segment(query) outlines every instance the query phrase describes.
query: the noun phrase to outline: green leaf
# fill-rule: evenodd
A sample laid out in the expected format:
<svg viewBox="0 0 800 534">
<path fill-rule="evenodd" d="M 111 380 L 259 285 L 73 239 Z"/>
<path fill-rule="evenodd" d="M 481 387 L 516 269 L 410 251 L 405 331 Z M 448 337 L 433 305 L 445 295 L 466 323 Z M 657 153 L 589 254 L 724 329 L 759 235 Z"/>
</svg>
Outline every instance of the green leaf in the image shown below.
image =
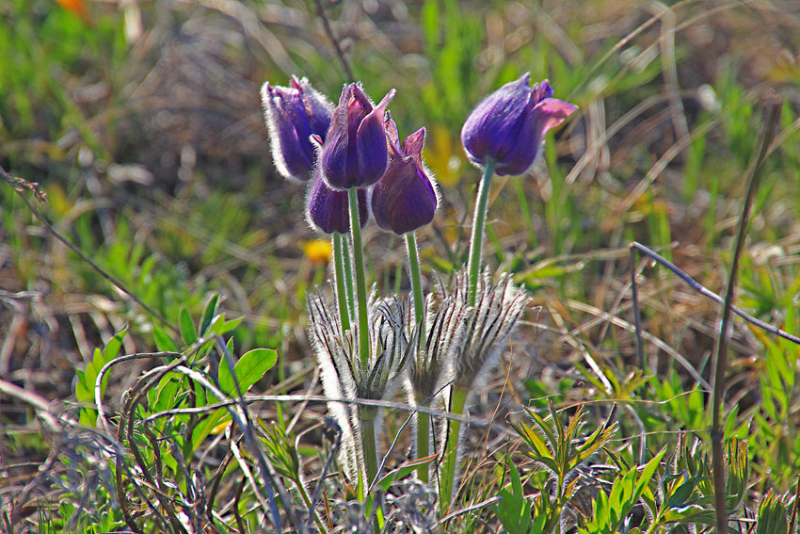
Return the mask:
<svg viewBox="0 0 800 534">
<path fill-rule="evenodd" d="M 192 319 L 187 309 L 184 306 L 180 311 L 179 321 L 180 323 L 180 330 L 184 340 L 187 345 L 191 345 L 197 340 L 197 336 Z"/>
<path fill-rule="evenodd" d="M 200 335 L 204 336 L 208 330 L 208 329 L 217 313 L 219 305 L 219 295 L 215 293 L 211 297 L 204 310 L 200 328 Z"/>
<path fill-rule="evenodd" d="M 78 402 L 82 403 L 91 402 L 94 400 L 93 391 L 92 389 L 88 387 L 86 379 L 85 372 L 80 370 L 75 371 L 77 375 L 76 388 L 76 398 Z"/>
<path fill-rule="evenodd" d="M 644 489 L 644 487 L 648 485 L 667 450 L 665 447 L 654 457 L 648 462 L 642 470 L 642 472 L 637 482 L 634 494 L 634 502 L 638 500 Z"/>
<path fill-rule="evenodd" d="M 159 326 L 155 325 L 153 331 L 155 343 L 159 351 L 166 352 L 178 352 L 175 344 L 171 337 Z"/>
<path fill-rule="evenodd" d="M 128 331 L 128 326 L 127 324 L 109 340 L 104 349 L 102 354 L 103 364 L 107 363 L 117 357 L 122 346 L 122 342 Z"/>
<path fill-rule="evenodd" d="M 505 529 L 511 534 L 528 534 L 531 528 L 531 506 L 529 501 L 525 497 L 522 486 L 521 478 L 516 467 L 509 456 L 507 463 L 507 467 L 510 473 L 511 485 L 511 492 L 506 489 L 502 489 L 499 493 L 501 500 L 495 507 L 495 513 Z"/>
<path fill-rule="evenodd" d="M 219 408 L 211 413 L 208 417 L 195 427 L 192 436 L 192 451 L 195 451 L 216 426 L 221 423 L 224 417 L 228 414 L 228 410 L 224 408 Z"/>
<path fill-rule="evenodd" d="M 240 324 L 243 321 L 244 317 L 240 317 L 235 319 L 224 321 L 216 327 L 215 332 L 218 335 L 223 335 L 232 331 L 236 329 Z M 224 319 L 224 313 L 221 317 Z"/>
<path fill-rule="evenodd" d="M 246 352 L 234 366 L 236 380 L 239 384 L 242 394 L 246 393 L 250 387 L 260 380 L 275 364 L 278 358 L 277 351 L 273 349 L 263 348 L 259 348 Z M 227 362 L 223 358 L 219 367 L 219 384 L 222 391 L 232 396 L 237 396 L 237 392 L 234 380 Z"/>
</svg>

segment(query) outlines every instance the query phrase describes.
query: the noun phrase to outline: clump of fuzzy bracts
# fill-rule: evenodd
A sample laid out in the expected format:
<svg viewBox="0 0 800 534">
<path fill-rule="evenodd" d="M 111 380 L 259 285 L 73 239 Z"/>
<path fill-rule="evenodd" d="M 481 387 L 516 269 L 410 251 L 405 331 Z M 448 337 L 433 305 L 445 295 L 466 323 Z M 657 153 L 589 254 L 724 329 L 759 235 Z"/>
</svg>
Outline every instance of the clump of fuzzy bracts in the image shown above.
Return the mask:
<svg viewBox="0 0 800 534">
<path fill-rule="evenodd" d="M 458 350 L 455 357 L 454 388 L 472 391 L 482 388 L 488 379 L 489 374 L 508 345 L 510 336 L 530 300 L 524 291 L 513 284 L 511 276 L 503 273 L 495 281 L 486 273 L 479 279 L 475 306 L 468 310 L 464 328 L 464 340 L 456 345 Z M 458 273 L 453 294 L 455 301 L 463 305 L 468 301 L 468 278 L 465 273 Z"/>
<path fill-rule="evenodd" d="M 374 291 L 367 304 L 369 320 L 371 355 L 366 368 L 361 367 L 357 343 L 358 335 L 357 324 L 351 330 L 343 331 L 339 315 L 333 307 L 319 294 L 311 295 L 308 299 L 310 341 L 320 366 L 323 390 L 327 398 L 339 400 L 330 402 L 328 407 L 331 414 L 342 429 L 342 450 L 340 461 L 350 480 L 356 480 L 363 459 L 360 442 L 359 408 L 355 400 L 381 400 L 391 397 L 403 380 L 409 359 L 409 344 L 402 327 L 402 308 L 395 299 L 376 302 Z"/>
</svg>

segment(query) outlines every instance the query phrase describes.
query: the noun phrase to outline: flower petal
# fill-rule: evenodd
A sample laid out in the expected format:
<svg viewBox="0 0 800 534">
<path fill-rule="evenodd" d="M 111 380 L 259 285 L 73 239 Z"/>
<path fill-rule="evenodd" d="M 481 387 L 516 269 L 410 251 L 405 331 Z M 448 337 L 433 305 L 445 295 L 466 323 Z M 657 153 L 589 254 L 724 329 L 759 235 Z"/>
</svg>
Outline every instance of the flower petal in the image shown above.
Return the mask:
<svg viewBox="0 0 800 534">
<path fill-rule="evenodd" d="M 365 117 L 358 127 L 356 138 L 358 161 L 358 171 L 357 182 L 353 184 L 359 187 L 367 187 L 378 181 L 385 172 L 388 158 L 386 139 L 385 120 L 386 107 L 395 94 L 392 89 L 381 102 Z"/>
<path fill-rule="evenodd" d="M 543 135 L 548 130 L 559 125 L 574 112 L 579 108 L 572 104 L 562 100 L 552 98 L 548 98 L 537 104 L 533 111 Z"/>
<path fill-rule="evenodd" d="M 522 115 L 531 99 L 532 93 L 530 86 L 530 74 L 526 73 L 516 81 L 506 84 L 480 102 L 467 119 L 462 129 L 461 136 L 462 142 L 471 161 L 482 165 L 488 159 L 498 160 L 506 155 L 513 147 L 513 141 L 521 126 L 520 120 Z"/>
<path fill-rule="evenodd" d="M 373 215 L 377 224 L 383 229 L 400 235 L 415 230 L 432 222 L 437 205 L 437 196 L 431 181 L 425 174 L 422 168 L 417 166 L 412 156 L 392 159 L 384 175 L 373 187 L 371 204 Z"/>
<path fill-rule="evenodd" d="M 333 114 L 331 124 L 326 136 L 320 159 L 322 171 L 322 177 L 330 188 L 347 189 L 347 161 L 349 136 L 348 129 L 348 105 L 352 91 L 352 85 L 345 85 L 339 100 L 339 104 Z"/>
</svg>

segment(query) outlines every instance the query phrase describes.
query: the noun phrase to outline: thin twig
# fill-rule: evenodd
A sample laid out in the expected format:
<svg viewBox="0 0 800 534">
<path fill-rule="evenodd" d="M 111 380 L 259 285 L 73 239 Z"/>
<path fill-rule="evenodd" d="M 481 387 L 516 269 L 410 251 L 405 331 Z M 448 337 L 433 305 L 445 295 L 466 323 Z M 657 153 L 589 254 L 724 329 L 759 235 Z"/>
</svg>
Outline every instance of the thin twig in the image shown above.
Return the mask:
<svg viewBox="0 0 800 534">
<path fill-rule="evenodd" d="M 24 189 L 31 190 L 36 196 L 39 201 L 43 201 L 47 196 L 38 189 L 38 184 L 33 184 L 12 175 L 0 166 L 0 174 L 10 186 L 14 189 L 33 215 L 46 227 L 49 232 L 91 266 L 98 273 L 172 331 L 174 333 L 180 335 L 179 329 L 158 312 L 126 288 L 122 282 L 105 270 L 84 253 L 51 225 L 42 214 L 38 211 L 24 194 Z"/>
<path fill-rule="evenodd" d="M 183 355 L 179 353 L 173 352 L 158 352 L 154 353 L 138 353 L 121 356 L 114 359 L 106 363 L 100 370 L 97 375 L 94 386 L 95 400 L 98 412 L 97 425 L 103 430 L 110 433 L 105 415 L 105 409 L 103 405 L 102 394 L 102 385 L 104 377 L 111 367 L 123 362 L 141 359 L 150 359 L 162 357 L 179 358 Z"/>
<path fill-rule="evenodd" d="M 777 96 L 769 95 L 764 128 L 758 142 L 758 146 L 749 171 L 747 192 L 739 223 L 734 252 L 726 289 L 716 350 L 716 363 L 713 384 L 713 420 L 711 432 L 713 476 L 716 511 L 716 533 L 721 534 L 727 532 L 727 519 L 725 481 L 725 464 L 723 456 L 723 431 L 721 427 L 723 399 L 727 366 L 727 352 L 731 331 L 731 321 L 732 305 L 737 278 L 739 259 L 742 252 L 756 189 L 757 189 L 763 164 L 769 147 L 777 132 L 782 102 Z"/>
<path fill-rule="evenodd" d="M 702 295 L 720 304 L 724 303 L 723 298 L 708 289 L 694 280 L 687 274 L 672 263 L 651 249 L 637 242 L 632 242 L 630 247 L 651 258 L 668 269 L 685 282 L 693 289 Z M 791 334 L 752 316 L 737 306 L 731 306 L 731 311 L 751 324 L 780 337 L 796 344 L 800 345 L 800 337 Z"/>
<path fill-rule="evenodd" d="M 296 402 L 300 403 L 310 401 L 324 403 L 337 403 L 368 406 L 379 408 L 387 408 L 405 411 L 425 413 L 433 416 L 456 420 L 481 427 L 489 426 L 491 421 L 463 415 L 458 415 L 442 410 L 397 402 L 367 399 L 333 398 L 322 395 L 289 394 L 287 395 L 270 395 L 248 396 L 243 397 L 243 401 L 248 404 L 259 402 Z M 231 399 L 201 407 L 189 408 L 176 408 L 166 410 L 149 415 L 143 421 L 149 422 L 161 418 L 184 414 L 202 414 L 209 413 L 219 408 L 228 408 L 239 403 L 239 399 Z M 187 374 L 183 368 L 176 368 L 175 371 Z"/>
<path fill-rule="evenodd" d="M 335 51 L 349 82 L 355 82 L 355 77 L 351 67 L 340 45 L 338 40 L 333 32 L 331 25 L 323 8 L 321 0 L 314 0 L 319 16 L 322 21 L 324 29 L 333 46 Z"/>
<path fill-rule="evenodd" d="M 636 249 L 633 243 L 630 247 L 630 262 L 631 284 L 635 330 L 637 349 L 638 364 L 645 374 L 647 373 L 642 336 L 641 313 L 639 303 L 638 289 L 636 279 L 637 275 L 636 260 Z"/>
</svg>

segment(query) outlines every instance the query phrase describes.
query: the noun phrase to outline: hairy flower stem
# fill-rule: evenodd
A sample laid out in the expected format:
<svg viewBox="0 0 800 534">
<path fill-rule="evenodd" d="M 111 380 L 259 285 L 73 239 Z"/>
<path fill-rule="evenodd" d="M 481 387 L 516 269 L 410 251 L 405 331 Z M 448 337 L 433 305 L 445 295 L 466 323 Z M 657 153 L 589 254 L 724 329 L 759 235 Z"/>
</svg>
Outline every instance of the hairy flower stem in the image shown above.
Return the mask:
<svg viewBox="0 0 800 534">
<path fill-rule="evenodd" d="M 359 416 L 361 427 L 362 445 L 367 479 L 365 484 L 367 491 L 373 482 L 377 473 L 378 467 L 376 448 L 375 420 L 377 415 L 377 409 L 368 407 L 362 406 L 359 409 Z"/>
<path fill-rule="evenodd" d="M 430 424 L 430 415 L 426 413 L 417 412 L 417 433 L 416 437 L 417 443 L 417 448 L 416 453 L 417 459 L 429 456 Z M 429 465 L 426 463 L 417 467 L 417 475 L 420 481 L 427 483 L 429 482 Z"/>
<path fill-rule="evenodd" d="M 361 430 L 362 445 L 366 474 L 366 481 L 364 485 L 364 490 L 361 496 L 364 501 L 367 499 L 371 485 L 375 482 L 378 471 L 378 466 L 376 448 L 376 442 L 375 421 L 377 414 L 377 410 L 371 407 L 361 406 L 359 409 L 359 414 Z M 377 533 L 381 531 L 383 514 L 381 509 L 378 509 L 373 519 L 373 531 Z"/>
<path fill-rule="evenodd" d="M 414 302 L 415 316 L 419 347 L 424 346 L 426 337 L 425 326 L 425 303 L 422 290 L 421 273 L 417 241 L 414 232 L 407 232 L 405 238 L 409 261 L 409 270 Z M 430 415 L 418 412 L 417 417 L 417 458 L 422 458 L 429 455 L 430 422 Z M 425 464 L 417 467 L 418 478 L 426 484 L 429 480 L 428 472 L 429 466 Z"/>
<path fill-rule="evenodd" d="M 441 478 L 439 496 L 441 513 L 443 517 L 450 507 L 451 501 L 454 495 L 458 456 L 461 428 L 461 420 L 451 418 L 448 422 L 448 430 L 443 462 L 440 477 Z M 449 412 L 454 415 L 462 416 L 469 391 L 453 387 L 450 400 Z"/>
<path fill-rule="evenodd" d="M 359 341 L 358 348 L 359 361 L 362 372 L 367 372 L 370 356 L 370 350 L 368 324 L 367 298 L 366 281 L 360 227 L 357 192 L 357 188 L 351 187 L 349 191 L 349 202 L 350 224 L 352 239 L 353 255 L 355 266 L 358 330 Z"/>
<path fill-rule="evenodd" d="M 413 296 L 416 324 L 419 331 L 419 346 L 424 346 L 425 340 L 425 304 L 423 296 L 418 248 L 416 238 L 414 232 L 407 232 L 405 237 L 409 260 L 409 266 L 411 284 Z"/>
<path fill-rule="evenodd" d="M 353 283 L 353 275 L 350 250 L 348 246 L 347 236 L 342 235 L 343 245 L 344 275 L 345 281 L 347 298 L 347 302 L 349 313 L 350 320 L 355 320 L 355 295 Z"/>
<path fill-rule="evenodd" d="M 345 280 L 346 273 L 344 272 L 342 234 L 338 232 L 334 232 L 332 236 L 334 255 L 334 274 L 336 286 L 336 292 L 340 317 L 342 325 L 342 332 L 350 330 L 350 320 L 348 306 L 348 294 L 346 293 Z M 349 297 L 352 301 L 352 293 Z"/>
<path fill-rule="evenodd" d="M 488 205 L 488 199 L 495 166 L 495 162 L 490 160 L 486 164 L 483 176 L 478 189 L 478 197 L 474 213 L 468 264 L 469 283 L 468 306 L 474 306 L 476 299 L 478 280 L 481 268 L 482 251 L 486 213 Z"/>
</svg>

